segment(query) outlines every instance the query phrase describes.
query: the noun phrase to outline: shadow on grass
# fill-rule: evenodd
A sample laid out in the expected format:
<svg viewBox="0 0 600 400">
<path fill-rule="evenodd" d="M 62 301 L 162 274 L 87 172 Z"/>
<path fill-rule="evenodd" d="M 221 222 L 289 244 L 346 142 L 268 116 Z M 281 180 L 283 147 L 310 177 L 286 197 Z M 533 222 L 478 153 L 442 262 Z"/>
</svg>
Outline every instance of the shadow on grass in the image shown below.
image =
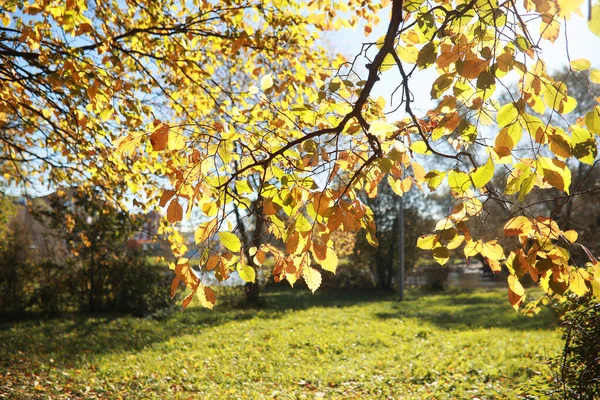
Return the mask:
<svg viewBox="0 0 600 400">
<path fill-rule="evenodd" d="M 446 292 L 439 294 L 423 294 L 417 297 L 413 294 L 409 301 L 394 304 L 389 311 L 377 313 L 376 316 L 383 319 L 396 319 L 413 318 L 433 324 L 442 329 L 455 330 L 462 330 L 504 328 L 520 331 L 531 330 L 551 330 L 557 327 L 557 317 L 554 311 L 548 307 L 543 307 L 539 314 L 531 317 L 515 312 L 508 302 L 504 290 L 492 290 L 487 292 L 462 290 Z"/>
<path fill-rule="evenodd" d="M 378 306 L 365 309 L 365 318 L 399 319 L 414 318 L 436 325 L 444 329 L 464 329 L 503 327 L 517 330 L 548 329 L 552 326 L 554 318 L 550 310 L 546 310 L 539 316 L 528 318 L 514 312 L 503 294 L 497 291 L 487 292 L 428 294 L 409 292 L 406 302 L 394 302 L 396 295 L 391 292 L 367 291 L 363 292 L 321 291 L 314 295 L 304 288 L 277 288 L 264 291 L 266 306 L 260 310 L 235 308 L 230 305 L 216 306 L 214 312 L 197 307 L 177 312 L 160 320 L 108 315 L 82 315 L 50 320 L 28 321 L 0 324 L 0 370 L 31 370 L 53 362 L 63 367 L 72 367 L 90 363 L 96 355 L 113 352 L 134 352 L 178 336 L 193 334 L 225 324 L 257 318 L 269 320 L 282 317 L 292 312 L 318 307 L 327 308 L 339 308 L 372 304 Z"/>
<path fill-rule="evenodd" d="M 291 289 L 280 288 L 264 291 L 266 305 L 260 309 L 235 307 L 231 303 L 223 306 L 218 306 L 212 311 L 197 307 L 191 307 L 184 311 L 177 311 L 159 320 L 148 318 L 137 318 L 124 315 L 108 314 L 69 315 L 58 318 L 19 321 L 0 324 L 0 370 L 35 368 L 52 362 L 67 368 L 88 362 L 95 356 L 112 352 L 134 352 L 175 337 L 191 334 L 196 334 L 203 329 L 209 329 L 228 323 L 256 318 L 267 319 L 281 318 L 291 311 L 303 310 L 315 307 L 345 307 L 367 302 L 375 302 L 393 298 L 390 293 L 370 292 L 361 293 L 351 292 L 320 293 L 315 295 L 303 288 Z"/>
</svg>

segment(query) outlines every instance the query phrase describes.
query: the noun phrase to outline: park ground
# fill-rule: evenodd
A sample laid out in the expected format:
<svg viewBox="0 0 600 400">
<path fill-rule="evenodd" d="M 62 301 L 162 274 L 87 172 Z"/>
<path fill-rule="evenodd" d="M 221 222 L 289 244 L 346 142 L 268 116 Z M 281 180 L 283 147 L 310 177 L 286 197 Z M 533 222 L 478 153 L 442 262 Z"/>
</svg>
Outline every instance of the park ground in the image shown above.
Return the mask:
<svg viewBox="0 0 600 400">
<path fill-rule="evenodd" d="M 518 314 L 510 307 L 504 290 L 448 292 L 436 295 L 411 291 L 404 302 L 397 302 L 394 294 L 374 292 L 351 293 L 319 291 L 314 296 L 305 289 L 279 289 L 265 293 L 266 305 L 262 310 L 243 309 L 227 305 L 208 311 L 196 306 L 156 318 L 136 318 L 124 316 L 80 316 L 0 323 L 0 398 L 153 398 L 250 399 L 327 398 L 352 399 L 375 398 L 412 399 L 545 399 L 554 374 L 549 362 L 561 350 L 561 336 L 555 314 L 548 308 L 533 318 Z"/>
</svg>

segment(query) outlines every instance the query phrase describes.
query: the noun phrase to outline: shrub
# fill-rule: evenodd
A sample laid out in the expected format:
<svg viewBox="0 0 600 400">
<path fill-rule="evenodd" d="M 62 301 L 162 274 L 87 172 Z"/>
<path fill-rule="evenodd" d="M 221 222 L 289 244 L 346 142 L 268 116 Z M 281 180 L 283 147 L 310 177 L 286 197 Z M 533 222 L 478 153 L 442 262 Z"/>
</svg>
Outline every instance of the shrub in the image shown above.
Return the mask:
<svg viewBox="0 0 600 400">
<path fill-rule="evenodd" d="M 563 324 L 565 345 L 562 356 L 557 362 L 559 391 L 563 398 L 574 399 L 600 399 L 600 300 L 594 298 L 590 295 L 578 298 L 569 298 L 563 311 Z"/>
</svg>

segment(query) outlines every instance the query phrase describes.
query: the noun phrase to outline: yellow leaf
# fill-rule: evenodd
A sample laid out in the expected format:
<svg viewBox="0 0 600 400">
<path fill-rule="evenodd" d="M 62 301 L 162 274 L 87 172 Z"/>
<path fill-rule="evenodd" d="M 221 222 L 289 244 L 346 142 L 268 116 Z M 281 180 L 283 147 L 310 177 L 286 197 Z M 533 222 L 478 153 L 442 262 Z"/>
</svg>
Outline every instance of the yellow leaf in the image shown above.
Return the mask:
<svg viewBox="0 0 600 400">
<path fill-rule="evenodd" d="M 461 194 L 467 191 L 471 187 L 471 182 L 468 174 L 460 171 L 451 170 L 448 174 L 448 184 L 453 191 L 457 193 Z"/>
<path fill-rule="evenodd" d="M 582 4 L 584 0 L 555 0 L 558 7 L 558 15 L 561 17 L 565 17 L 569 19 L 572 13 L 580 13 L 580 9 Z"/>
<path fill-rule="evenodd" d="M 598 151 L 596 141 L 592 133 L 586 129 L 574 126 L 572 128 L 572 155 L 582 162 L 590 165 L 594 164 Z"/>
<path fill-rule="evenodd" d="M 542 16 L 542 21 L 543 21 L 540 25 L 540 31 L 542 38 L 546 39 L 553 43 L 558 38 L 560 31 L 560 23 L 557 19 L 550 16 Z"/>
<path fill-rule="evenodd" d="M 167 146 L 169 150 L 183 150 L 186 146 L 186 144 L 185 137 L 179 134 L 170 134 L 168 137 L 168 141 Z"/>
<path fill-rule="evenodd" d="M 568 96 L 566 96 L 566 98 L 562 105 L 562 107 L 560 110 L 561 114 L 565 115 L 573 111 L 574 111 L 577 106 L 577 101 L 574 97 Z"/>
<path fill-rule="evenodd" d="M 369 133 L 375 136 L 381 140 L 385 140 L 389 136 L 400 129 L 395 125 L 381 120 L 377 120 L 372 122 L 369 128 Z"/>
<path fill-rule="evenodd" d="M 311 230 L 312 229 L 312 225 L 311 225 L 303 214 L 298 214 L 295 224 L 295 229 L 300 232 L 307 232 Z"/>
<path fill-rule="evenodd" d="M 588 112 L 585 117 L 585 123 L 588 129 L 592 132 L 597 135 L 600 135 L 600 106 L 596 106 L 593 110 Z"/>
<path fill-rule="evenodd" d="M 572 61 L 570 63 L 571 68 L 577 71 L 582 71 L 590 69 L 591 65 L 590 61 L 584 58 L 580 58 Z"/>
<path fill-rule="evenodd" d="M 407 192 L 409 191 L 411 186 L 412 186 L 412 180 L 408 177 L 401 180 L 399 179 L 394 179 L 392 176 L 388 175 L 387 179 L 389 184 L 392 189 L 398 196 L 402 196 Z"/>
<path fill-rule="evenodd" d="M 309 289 L 314 293 L 318 289 L 321 284 L 322 278 L 321 273 L 317 270 L 305 264 L 302 269 L 302 275 Z"/>
<path fill-rule="evenodd" d="M 241 279 L 246 282 L 255 282 L 256 274 L 256 273 L 253 267 L 240 263 L 238 263 L 236 269 Z M 228 232 L 223 232 L 226 233 Z"/>
<path fill-rule="evenodd" d="M 586 283 L 586 281 L 579 270 L 575 270 L 569 277 L 569 286 L 572 292 L 578 296 L 583 296 L 588 290 Z"/>
<path fill-rule="evenodd" d="M 433 191 L 437 189 L 442 182 L 444 181 L 445 177 L 445 172 L 434 170 L 430 171 L 424 176 L 423 181 L 427 184 L 429 189 Z"/>
<path fill-rule="evenodd" d="M 219 232 L 219 237 L 222 244 L 229 250 L 233 252 L 239 252 L 241 249 L 241 243 L 239 239 L 236 235 L 231 232 Z"/>
<path fill-rule="evenodd" d="M 486 185 L 492 178 L 494 174 L 495 169 L 493 161 L 491 157 L 489 157 L 485 165 L 478 168 L 470 175 L 473 182 L 475 188 L 480 188 Z"/>
<path fill-rule="evenodd" d="M 144 136 L 142 135 L 131 135 L 124 137 L 114 141 L 113 144 L 117 149 L 118 152 L 124 154 L 131 154 L 139 144 L 141 140 Z"/>
<path fill-rule="evenodd" d="M 414 175 L 414 176 L 417 181 L 418 182 L 422 182 L 426 174 L 424 168 L 419 164 L 415 162 L 411 163 Z"/>
<path fill-rule="evenodd" d="M 464 251 L 465 257 L 468 257 L 475 256 L 480 253 L 482 247 L 481 242 L 477 241 L 477 242 L 471 240 L 467 240 L 465 244 Z"/>
<path fill-rule="evenodd" d="M 438 244 L 439 240 L 439 235 L 429 234 L 431 235 L 424 235 L 419 237 L 417 241 L 417 247 L 424 250 L 428 250 L 432 249 Z"/>
<path fill-rule="evenodd" d="M 531 222 L 527 217 L 523 216 L 518 216 L 511 219 L 505 224 L 504 229 L 504 236 L 519 236 L 528 235 L 531 230 L 532 230 L 533 226 Z"/>
<path fill-rule="evenodd" d="M 487 242 L 484 242 L 480 251 L 483 256 L 492 260 L 499 260 L 504 259 L 504 255 L 502 245 L 498 244 L 497 240 L 492 240 Z"/>
<path fill-rule="evenodd" d="M 261 78 L 261 82 L 260 85 L 262 90 L 265 91 L 272 87 L 274 83 L 273 79 L 272 74 L 269 73 Z"/>
<path fill-rule="evenodd" d="M 253 193 L 253 191 L 249 184 L 250 183 L 246 180 L 238 180 L 240 181 L 236 181 L 235 186 L 238 193 L 239 194 L 246 194 Z"/>
<path fill-rule="evenodd" d="M 416 63 L 419 53 L 419 50 L 415 46 L 411 45 L 404 46 L 399 46 L 396 50 L 399 57 L 403 62 L 407 63 L 412 64 Z"/>
<path fill-rule="evenodd" d="M 410 145 L 410 149 L 414 152 L 420 154 L 424 154 L 428 153 L 428 149 L 427 144 L 423 141 L 415 141 Z"/>
<path fill-rule="evenodd" d="M 335 274 L 337 269 L 338 263 L 338 258 L 334 250 L 328 247 L 327 246 L 326 251 L 325 258 L 323 259 L 316 258 L 316 260 L 320 265 L 323 269 L 331 272 Z"/>
<path fill-rule="evenodd" d="M 596 84 L 600 84 L 600 70 L 596 69 L 592 69 L 590 72 L 590 76 L 589 77 L 592 82 Z"/>
<path fill-rule="evenodd" d="M 515 121 L 518 116 L 518 109 L 516 108 L 514 103 L 509 103 L 501 107 L 497 114 L 497 122 L 500 127 L 503 127 L 510 124 Z"/>
<path fill-rule="evenodd" d="M 448 218 L 441 219 L 443 220 L 438 221 L 435 227 L 434 231 L 441 231 L 450 229 L 454 227 L 454 224 L 452 220 Z"/>
<path fill-rule="evenodd" d="M 199 226 L 196 230 L 194 235 L 196 244 L 201 244 L 207 240 L 216 230 L 218 221 L 217 217 L 213 219 L 203 223 L 199 225 Z"/>
<path fill-rule="evenodd" d="M 568 230 L 568 231 L 563 232 L 564 237 L 571 243 L 575 243 L 576 242 L 578 238 L 578 234 L 576 231 L 572 230 Z"/>
<path fill-rule="evenodd" d="M 519 306 L 524 300 L 525 291 L 523 287 L 518 278 L 514 275 L 509 275 L 508 280 L 508 284 L 509 288 L 508 293 L 509 300 L 514 309 L 518 310 Z"/>
</svg>

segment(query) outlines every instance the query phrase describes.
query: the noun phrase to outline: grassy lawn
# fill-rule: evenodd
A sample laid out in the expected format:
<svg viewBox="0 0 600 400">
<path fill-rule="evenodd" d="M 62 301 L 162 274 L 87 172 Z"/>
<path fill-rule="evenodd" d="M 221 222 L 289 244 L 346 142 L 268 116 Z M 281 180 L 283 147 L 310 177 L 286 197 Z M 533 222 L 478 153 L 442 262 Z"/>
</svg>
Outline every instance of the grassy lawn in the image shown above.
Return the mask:
<svg viewBox="0 0 600 400">
<path fill-rule="evenodd" d="M 126 317 L 77 317 L 69 319 L 18 322 L 0 325 L 0 394 L 12 398 L 213 398 L 306 398 L 495 399 L 536 398 L 552 376 L 546 361 L 560 350 L 561 342 L 554 315 L 547 309 L 533 319 L 517 314 L 510 308 L 504 291 L 454 292 L 436 295 L 410 292 L 406 302 L 396 303 L 393 294 L 321 292 L 313 296 L 306 290 L 279 290 L 267 294 L 268 307 L 259 311 L 216 307 L 214 311 L 192 308 L 159 321 Z"/>
</svg>

